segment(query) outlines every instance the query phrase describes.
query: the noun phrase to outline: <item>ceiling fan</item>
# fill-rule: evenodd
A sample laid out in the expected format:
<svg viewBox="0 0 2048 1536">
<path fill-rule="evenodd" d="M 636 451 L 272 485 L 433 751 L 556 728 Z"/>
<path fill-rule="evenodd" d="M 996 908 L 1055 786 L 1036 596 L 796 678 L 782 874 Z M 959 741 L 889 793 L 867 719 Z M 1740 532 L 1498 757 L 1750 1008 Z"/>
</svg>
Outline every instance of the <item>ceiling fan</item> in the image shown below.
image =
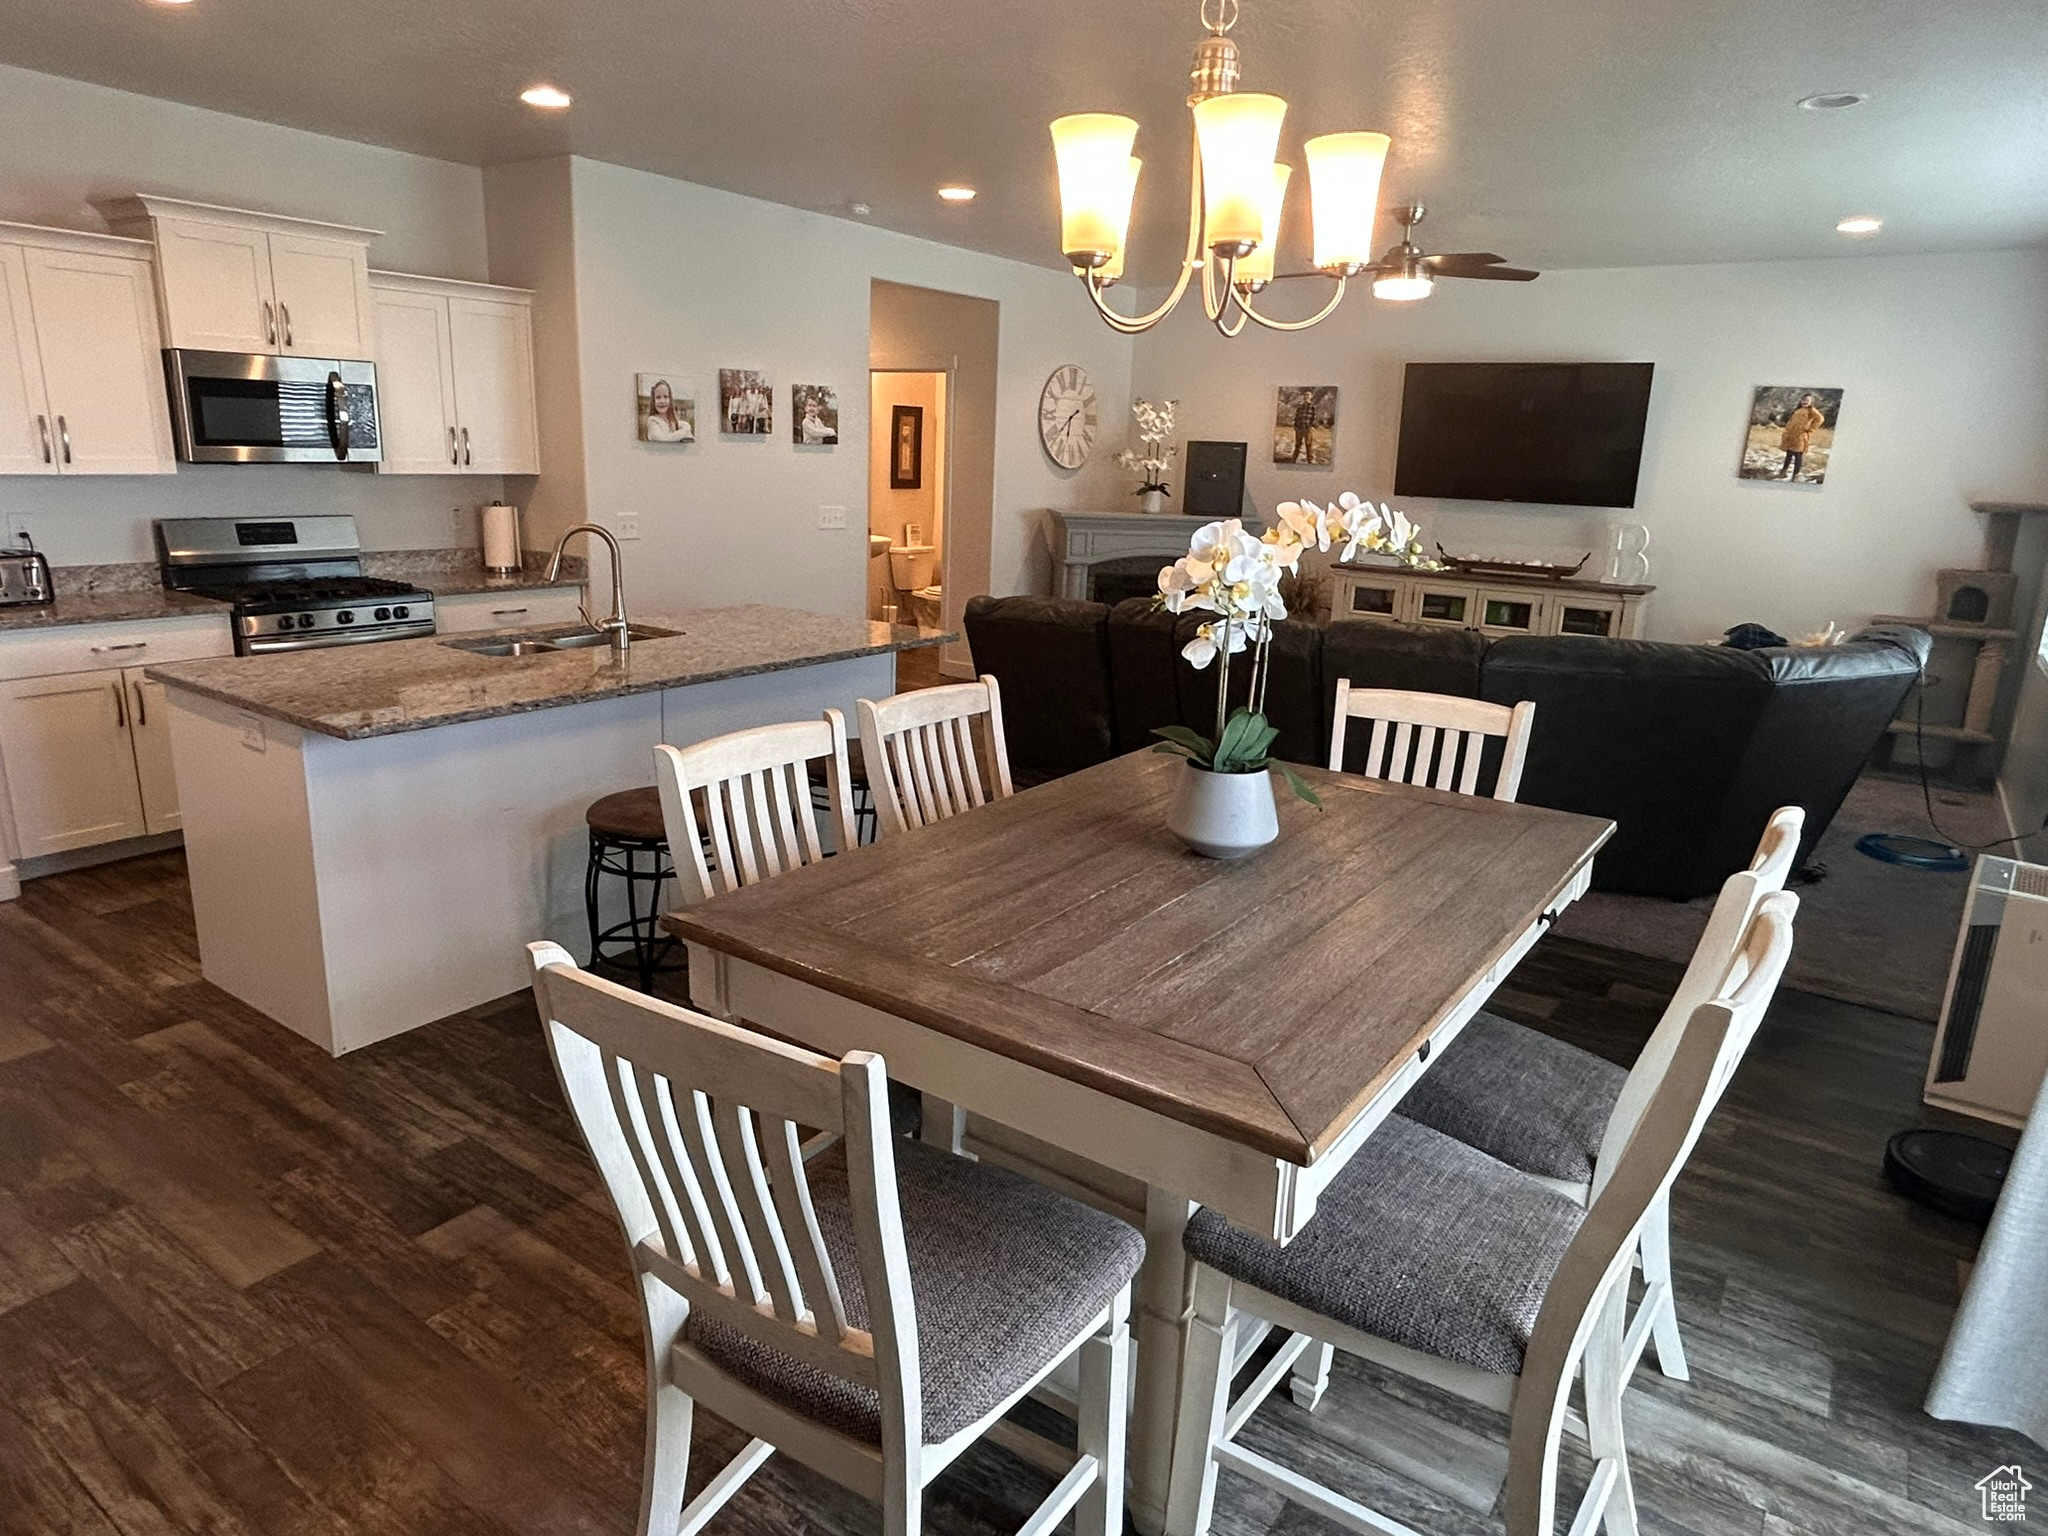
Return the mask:
<svg viewBox="0 0 2048 1536">
<path fill-rule="evenodd" d="M 1491 252 L 1466 252 L 1431 255 L 1423 252 L 1413 241 L 1414 228 L 1423 218 L 1427 209 L 1420 203 L 1394 207 L 1389 210 L 1402 226 L 1402 239 L 1365 270 L 1374 274 L 1373 287 L 1374 297 L 1397 302 L 1415 301 L 1429 296 L 1435 278 L 1444 277 L 1507 281 L 1532 281 L 1540 275 L 1537 271 L 1506 266 L 1504 257 Z"/>
</svg>

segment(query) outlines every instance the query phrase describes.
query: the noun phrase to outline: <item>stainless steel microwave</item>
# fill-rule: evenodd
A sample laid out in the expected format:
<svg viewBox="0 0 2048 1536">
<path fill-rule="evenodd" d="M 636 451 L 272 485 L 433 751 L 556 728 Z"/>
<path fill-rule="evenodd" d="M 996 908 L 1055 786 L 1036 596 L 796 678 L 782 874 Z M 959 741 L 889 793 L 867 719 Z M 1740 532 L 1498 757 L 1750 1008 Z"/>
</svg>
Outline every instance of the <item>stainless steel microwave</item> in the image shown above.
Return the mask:
<svg viewBox="0 0 2048 1536">
<path fill-rule="evenodd" d="M 372 362 L 173 349 L 164 352 L 177 458 L 198 463 L 284 463 L 303 464 L 374 463 L 381 460 L 375 366 Z"/>
</svg>

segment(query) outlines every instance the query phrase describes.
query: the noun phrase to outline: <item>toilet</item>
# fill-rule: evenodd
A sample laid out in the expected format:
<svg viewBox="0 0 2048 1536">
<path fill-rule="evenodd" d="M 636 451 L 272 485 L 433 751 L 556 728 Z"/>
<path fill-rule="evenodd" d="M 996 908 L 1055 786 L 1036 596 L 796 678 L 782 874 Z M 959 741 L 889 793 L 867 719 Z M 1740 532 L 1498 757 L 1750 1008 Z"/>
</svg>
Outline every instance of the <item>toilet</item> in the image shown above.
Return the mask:
<svg viewBox="0 0 2048 1536">
<path fill-rule="evenodd" d="M 892 583 L 903 599 L 903 619 L 922 627 L 937 628 L 941 622 L 943 607 L 942 585 L 937 579 L 937 552 L 935 546 L 914 544 L 893 547 L 889 555 Z"/>
</svg>

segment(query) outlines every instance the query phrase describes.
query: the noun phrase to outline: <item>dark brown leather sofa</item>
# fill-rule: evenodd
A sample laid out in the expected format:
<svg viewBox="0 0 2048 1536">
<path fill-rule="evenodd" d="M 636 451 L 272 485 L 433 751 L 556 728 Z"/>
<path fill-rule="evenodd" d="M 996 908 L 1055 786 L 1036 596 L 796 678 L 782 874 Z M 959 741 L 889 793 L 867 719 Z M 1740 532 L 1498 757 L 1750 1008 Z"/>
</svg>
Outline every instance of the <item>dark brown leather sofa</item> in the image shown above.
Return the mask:
<svg viewBox="0 0 2048 1536">
<path fill-rule="evenodd" d="M 1710 893 L 1747 861 L 1771 809 L 1797 803 L 1808 812 L 1803 858 L 1831 820 L 1924 666 L 1929 641 L 1919 630 L 1877 626 L 1827 649 L 1777 648 L 1757 651 L 1575 636 L 1490 639 L 1475 632 L 1353 619 L 1323 625 L 1290 620 L 1279 625 L 1267 700 L 1279 757 L 1306 764 L 1325 761 L 1336 681 L 1539 705 L 1520 800 L 1612 818 L 1618 830 L 1596 861 L 1594 884 L 1601 889 L 1686 898 Z M 1213 672 L 1197 672 L 1178 655 L 1199 621 L 1155 611 L 1145 598 L 1114 607 L 1061 599 L 976 597 L 968 605 L 965 624 L 977 667 L 1000 680 L 1012 769 L 1020 783 L 1039 782 L 1151 744 L 1156 726 L 1214 727 Z M 1248 667 L 1233 677 L 1234 703 L 1248 679 Z"/>
</svg>

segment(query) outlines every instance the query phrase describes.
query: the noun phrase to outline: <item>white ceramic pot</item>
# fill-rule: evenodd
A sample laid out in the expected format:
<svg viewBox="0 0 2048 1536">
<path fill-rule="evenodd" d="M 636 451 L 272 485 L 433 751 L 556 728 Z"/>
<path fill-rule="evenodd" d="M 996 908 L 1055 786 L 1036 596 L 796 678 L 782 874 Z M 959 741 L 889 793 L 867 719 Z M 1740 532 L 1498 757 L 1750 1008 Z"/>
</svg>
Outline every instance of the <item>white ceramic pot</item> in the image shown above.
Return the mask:
<svg viewBox="0 0 2048 1536">
<path fill-rule="evenodd" d="M 1274 842 L 1278 835 L 1275 799 L 1269 770 L 1249 773 L 1215 773 L 1183 760 L 1180 780 L 1167 816 L 1168 828 L 1196 851 L 1210 857 L 1224 860 L 1243 858 Z"/>
<path fill-rule="evenodd" d="M 1147 491 L 1140 494 L 1140 511 L 1147 514 L 1159 514 L 1165 511 L 1166 492 L 1160 491 Z"/>
</svg>

